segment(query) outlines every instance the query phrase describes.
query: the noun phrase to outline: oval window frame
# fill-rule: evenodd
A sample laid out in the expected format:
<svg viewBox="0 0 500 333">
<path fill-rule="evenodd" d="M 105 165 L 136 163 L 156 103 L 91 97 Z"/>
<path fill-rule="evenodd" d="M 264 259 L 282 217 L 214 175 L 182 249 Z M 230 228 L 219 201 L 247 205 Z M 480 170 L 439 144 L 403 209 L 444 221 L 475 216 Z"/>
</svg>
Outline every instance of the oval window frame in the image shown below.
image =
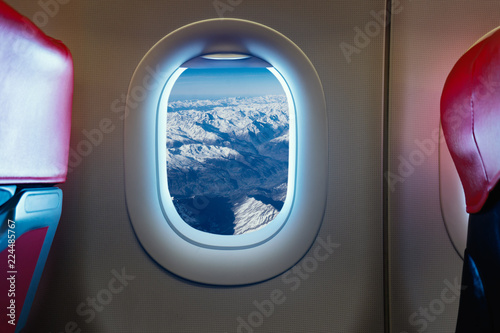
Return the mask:
<svg viewBox="0 0 500 333">
<path fill-rule="evenodd" d="M 321 82 L 311 62 L 297 46 L 283 35 L 261 24 L 237 19 L 211 19 L 190 24 L 171 33 L 158 42 L 143 58 L 134 72 L 128 91 L 124 124 L 125 184 L 127 207 L 133 228 L 144 249 L 162 266 L 174 274 L 196 282 L 219 285 L 238 285 L 254 283 L 271 278 L 285 271 L 301 259 L 313 243 L 321 225 L 326 205 L 328 177 L 328 141 L 326 107 Z M 294 192 L 287 218 L 273 234 L 246 242 L 231 243 L 193 240 L 172 226 L 162 200 L 160 181 L 166 172 L 161 170 L 159 139 L 160 103 L 164 87 L 173 73 L 186 61 L 202 55 L 224 52 L 250 54 L 270 63 L 286 81 L 295 105 L 296 119 L 296 155 L 293 173 L 295 182 Z M 205 233 L 211 239 L 213 234 Z"/>
<path fill-rule="evenodd" d="M 292 95 L 285 80 L 279 72 L 273 67 L 268 69 L 280 83 L 287 100 L 289 117 L 288 117 L 290 129 L 288 173 L 286 198 L 282 208 L 274 219 L 261 229 L 240 235 L 220 235 L 207 233 L 196 229 L 187 224 L 179 215 L 173 203 L 169 198 L 171 197 L 167 184 L 168 176 L 167 172 L 158 172 L 159 184 L 160 202 L 167 221 L 176 232 L 181 236 L 199 246 L 217 248 L 241 248 L 253 246 L 266 241 L 277 233 L 287 221 L 292 205 L 295 189 L 296 141 L 296 132 L 295 109 Z M 179 72 L 182 72 L 179 67 L 172 75 L 167 82 L 160 98 L 158 110 L 158 147 L 162 147 L 166 146 L 166 138 L 160 133 L 166 133 L 167 112 L 161 110 L 167 110 L 169 99 L 169 95 L 179 76 Z M 158 170 L 166 170 L 166 150 L 158 149 Z"/>
</svg>

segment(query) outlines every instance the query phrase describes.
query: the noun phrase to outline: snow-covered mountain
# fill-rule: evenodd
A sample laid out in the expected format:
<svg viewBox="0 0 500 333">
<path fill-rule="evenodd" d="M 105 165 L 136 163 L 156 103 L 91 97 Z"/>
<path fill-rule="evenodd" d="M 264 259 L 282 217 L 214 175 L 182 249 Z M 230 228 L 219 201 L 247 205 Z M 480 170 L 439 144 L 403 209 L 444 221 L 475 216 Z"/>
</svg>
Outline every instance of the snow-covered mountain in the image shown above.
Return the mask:
<svg viewBox="0 0 500 333">
<path fill-rule="evenodd" d="M 204 100 L 175 101 L 168 104 L 166 141 L 168 186 L 178 212 L 185 221 L 199 230 L 219 234 L 241 234 L 259 229 L 274 219 L 283 204 L 286 196 L 288 172 L 288 140 L 289 126 L 286 96 L 269 96 Z"/>
</svg>

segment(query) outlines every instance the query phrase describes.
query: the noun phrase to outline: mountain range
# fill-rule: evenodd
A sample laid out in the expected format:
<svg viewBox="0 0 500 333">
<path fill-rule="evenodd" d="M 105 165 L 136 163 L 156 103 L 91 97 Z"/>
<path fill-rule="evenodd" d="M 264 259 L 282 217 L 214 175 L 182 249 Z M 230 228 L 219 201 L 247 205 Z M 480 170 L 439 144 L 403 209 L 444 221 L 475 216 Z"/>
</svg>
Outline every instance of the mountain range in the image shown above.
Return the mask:
<svg viewBox="0 0 500 333">
<path fill-rule="evenodd" d="M 235 97 L 218 99 L 175 101 L 168 104 L 166 142 L 168 187 L 175 206 L 180 216 L 189 224 L 195 228 L 206 232 L 227 235 L 247 233 L 261 228 L 273 220 L 280 210 L 286 197 L 288 174 L 289 142 L 289 127 L 288 104 L 285 96 L 277 95 L 254 97 Z"/>
</svg>

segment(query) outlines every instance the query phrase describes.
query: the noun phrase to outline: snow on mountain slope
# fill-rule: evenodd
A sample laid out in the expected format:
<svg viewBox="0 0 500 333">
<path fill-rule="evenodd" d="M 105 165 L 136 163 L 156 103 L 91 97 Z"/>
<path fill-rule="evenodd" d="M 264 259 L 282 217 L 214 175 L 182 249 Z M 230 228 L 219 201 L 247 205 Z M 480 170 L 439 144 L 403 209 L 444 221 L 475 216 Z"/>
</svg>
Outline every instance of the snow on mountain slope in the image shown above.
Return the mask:
<svg viewBox="0 0 500 333">
<path fill-rule="evenodd" d="M 238 234 L 257 230 L 273 220 L 279 211 L 268 202 L 283 202 L 286 196 L 288 169 L 288 150 L 289 130 L 287 101 L 285 96 L 264 96 L 258 97 L 179 101 L 171 102 L 168 109 L 166 141 L 168 186 L 179 213 L 187 223 L 201 230 L 214 233 L 228 233 L 228 220 L 234 228 L 234 233 Z M 214 206 L 199 213 L 186 215 L 188 199 L 201 196 L 213 201 Z M 218 222 L 202 214 L 210 214 L 217 216 Z"/>
<path fill-rule="evenodd" d="M 273 220 L 279 212 L 270 204 L 267 205 L 260 201 L 253 198 L 246 198 L 245 200 L 234 208 L 235 221 L 234 234 L 242 234 L 260 229 Z"/>
</svg>

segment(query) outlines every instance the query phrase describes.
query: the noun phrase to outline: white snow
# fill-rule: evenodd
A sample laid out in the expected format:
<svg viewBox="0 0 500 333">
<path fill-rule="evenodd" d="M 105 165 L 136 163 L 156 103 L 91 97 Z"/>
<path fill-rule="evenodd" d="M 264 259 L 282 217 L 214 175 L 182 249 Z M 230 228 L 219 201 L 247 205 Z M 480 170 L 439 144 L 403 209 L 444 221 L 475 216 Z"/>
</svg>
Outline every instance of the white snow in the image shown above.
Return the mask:
<svg viewBox="0 0 500 333">
<path fill-rule="evenodd" d="M 267 205 L 253 198 L 247 198 L 233 209 L 235 216 L 235 235 L 242 234 L 260 229 L 265 226 L 277 216 L 279 212 L 271 205 Z"/>
<path fill-rule="evenodd" d="M 286 97 L 269 95 L 260 97 L 230 98 L 211 100 L 195 100 L 170 102 L 168 106 L 166 141 L 168 186 L 173 197 L 205 196 L 210 195 L 229 198 L 233 206 L 232 210 L 235 216 L 235 234 L 241 234 L 261 228 L 273 220 L 279 212 L 272 206 L 249 196 L 262 195 L 276 201 L 283 201 L 286 197 L 288 170 L 289 115 Z"/>
</svg>

